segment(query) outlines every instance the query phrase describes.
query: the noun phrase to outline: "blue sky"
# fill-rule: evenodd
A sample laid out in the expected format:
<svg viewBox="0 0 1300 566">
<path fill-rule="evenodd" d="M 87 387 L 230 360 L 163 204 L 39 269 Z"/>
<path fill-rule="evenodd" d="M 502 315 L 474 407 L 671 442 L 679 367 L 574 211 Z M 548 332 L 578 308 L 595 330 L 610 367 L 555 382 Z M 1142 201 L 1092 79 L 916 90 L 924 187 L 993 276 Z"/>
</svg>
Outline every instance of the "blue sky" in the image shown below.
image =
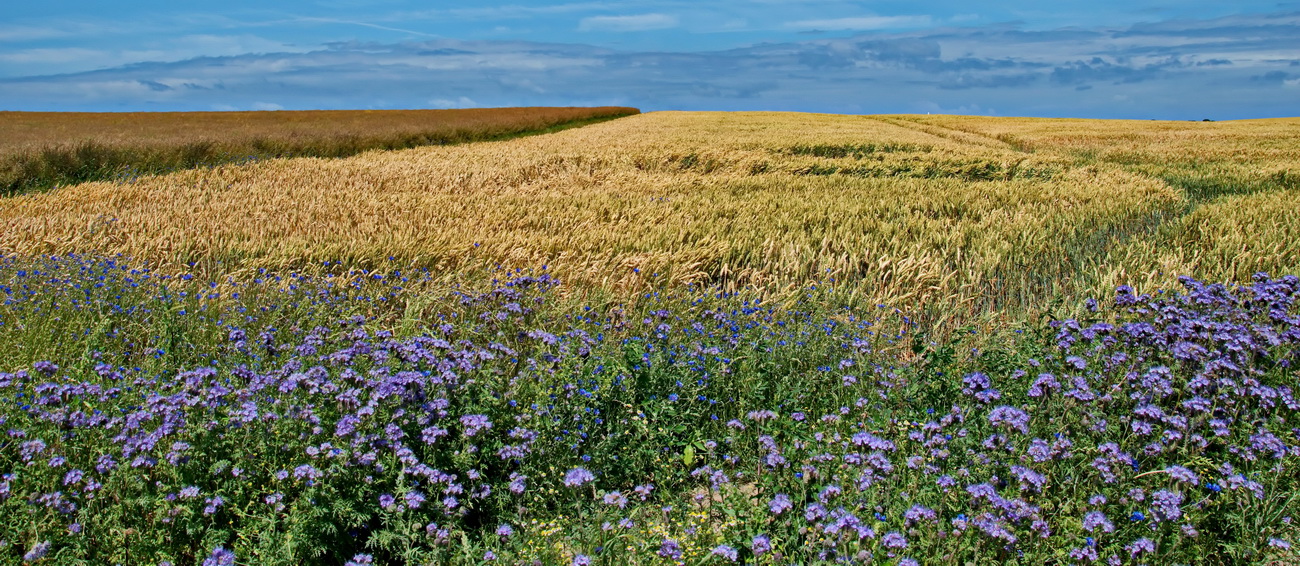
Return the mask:
<svg viewBox="0 0 1300 566">
<path fill-rule="evenodd" d="M 1177 2 L 1144 0 L 1073 2 L 758 0 L 723 1 L 637 0 L 610 2 L 487 1 L 472 3 L 337 0 L 276 2 L 232 0 L 210 5 L 156 1 L 52 1 L 6 5 L 0 24 L 0 110 L 207 110 L 348 108 L 425 108 L 546 105 L 631 105 L 644 109 L 785 110 L 852 113 L 916 112 L 1133 118 L 1218 119 L 1300 115 L 1300 1 Z"/>
</svg>

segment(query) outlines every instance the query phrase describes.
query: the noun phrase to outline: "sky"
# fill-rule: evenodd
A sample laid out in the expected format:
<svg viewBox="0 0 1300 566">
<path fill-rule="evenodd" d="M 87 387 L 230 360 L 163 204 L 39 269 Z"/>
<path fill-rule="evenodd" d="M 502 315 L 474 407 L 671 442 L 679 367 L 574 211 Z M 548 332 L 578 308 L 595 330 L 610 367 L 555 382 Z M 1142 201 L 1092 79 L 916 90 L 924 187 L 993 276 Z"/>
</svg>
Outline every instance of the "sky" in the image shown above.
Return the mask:
<svg viewBox="0 0 1300 566">
<path fill-rule="evenodd" d="M 1300 115 L 1300 1 L 1095 0 L 1086 2 L 990 1 L 695 0 L 414 2 L 393 0 L 229 0 L 218 3 L 161 1 L 162 0 L 8 2 L 0 11 L 0 110 L 123 111 L 432 108 L 620 105 L 652 110 L 778 110 L 858 114 L 927 113 L 1147 119 L 1235 119 Z"/>
</svg>

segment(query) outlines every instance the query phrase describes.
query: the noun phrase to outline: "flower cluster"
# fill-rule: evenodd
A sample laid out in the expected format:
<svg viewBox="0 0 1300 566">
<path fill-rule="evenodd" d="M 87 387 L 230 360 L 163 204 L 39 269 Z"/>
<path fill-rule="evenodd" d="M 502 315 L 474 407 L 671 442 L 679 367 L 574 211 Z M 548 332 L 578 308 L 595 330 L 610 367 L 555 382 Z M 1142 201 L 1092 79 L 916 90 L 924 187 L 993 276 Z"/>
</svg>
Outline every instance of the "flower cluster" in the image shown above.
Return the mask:
<svg viewBox="0 0 1300 566">
<path fill-rule="evenodd" d="M 206 563 L 223 564 L 273 547 L 290 555 L 324 547 L 354 563 L 539 558 L 556 563 L 651 561 L 777 562 L 974 560 L 1176 562 L 1217 555 L 1227 561 L 1285 558 L 1296 537 L 1300 420 L 1296 366 L 1300 352 L 1300 279 L 1259 279 L 1239 289 L 1185 280 L 1186 292 L 1144 297 L 1121 287 L 1115 307 L 1056 324 L 1047 341 L 1022 336 L 1008 348 L 943 363 L 911 357 L 908 322 L 893 311 L 828 310 L 814 291 L 787 309 L 700 289 L 647 297 L 612 310 L 585 307 L 553 297 L 554 279 L 521 274 L 481 291 L 457 290 L 414 331 L 398 332 L 374 311 L 404 301 L 402 276 L 388 274 L 353 285 L 319 285 L 308 277 L 272 278 L 196 302 L 187 368 L 129 364 L 166 345 L 125 328 L 102 331 L 98 344 L 133 344 L 128 352 L 39 358 L 0 376 L 0 514 L 25 520 L 0 522 L 0 555 L 115 557 L 124 550 L 102 547 L 109 532 L 150 532 L 131 558 L 175 562 L 203 546 Z M 4 332 L 33 341 L 31 310 L 103 305 L 104 293 L 122 294 L 122 269 L 68 262 L 41 274 L 6 272 Z M 193 298 L 203 286 L 141 273 L 127 277 L 149 298 L 121 309 L 148 320 L 177 316 L 177 287 Z"/>
</svg>

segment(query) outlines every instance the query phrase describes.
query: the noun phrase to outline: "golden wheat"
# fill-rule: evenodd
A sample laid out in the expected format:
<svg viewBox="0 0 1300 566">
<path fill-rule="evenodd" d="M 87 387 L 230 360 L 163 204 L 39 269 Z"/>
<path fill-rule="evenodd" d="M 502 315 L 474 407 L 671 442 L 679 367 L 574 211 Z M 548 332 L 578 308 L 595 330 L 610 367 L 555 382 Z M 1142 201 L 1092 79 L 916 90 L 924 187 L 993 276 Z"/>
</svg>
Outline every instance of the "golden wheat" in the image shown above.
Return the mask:
<svg viewBox="0 0 1300 566">
<path fill-rule="evenodd" d="M 941 317 L 1041 305 L 1067 293 L 1096 292 L 1119 282 L 1167 283 L 1174 274 L 1237 278 L 1256 269 L 1296 270 L 1297 221 L 1287 216 L 1295 191 L 1237 195 L 1243 202 L 1197 198 L 1141 166 L 1166 167 L 1174 161 L 1225 175 L 1240 170 L 1241 155 L 1274 176 L 1295 174 L 1298 120 L 1265 122 L 1260 133 L 1250 124 L 1180 124 L 904 116 L 861 117 L 806 114 L 660 112 L 543 136 L 467 145 L 370 152 L 343 160 L 289 159 L 176 173 L 126 184 L 94 183 L 0 201 L 0 249 L 14 253 L 116 252 L 174 266 L 195 262 L 229 271 L 250 267 L 302 268 L 330 260 L 371 267 L 393 256 L 403 264 L 453 271 L 494 264 L 519 267 L 547 266 L 571 283 L 617 290 L 636 290 L 657 274 L 659 283 L 695 282 L 782 289 L 812 280 L 834 279 L 858 300 L 924 306 Z M 1251 216 L 1245 203 L 1270 215 Z"/>
<path fill-rule="evenodd" d="M 628 108 L 565 108 L 525 107 L 439 110 L 333 110 L 309 111 L 186 112 L 86 113 L 0 111 L 0 156 L 51 147 L 73 146 L 87 141 L 110 147 L 173 146 L 204 142 L 228 146 L 294 146 L 334 140 L 354 140 L 358 138 L 388 138 L 405 135 L 443 135 L 462 133 L 471 138 L 479 132 L 509 132 L 546 127 L 557 123 L 594 117 L 624 115 L 636 110 Z M 243 147 L 250 152 L 255 147 Z"/>
</svg>

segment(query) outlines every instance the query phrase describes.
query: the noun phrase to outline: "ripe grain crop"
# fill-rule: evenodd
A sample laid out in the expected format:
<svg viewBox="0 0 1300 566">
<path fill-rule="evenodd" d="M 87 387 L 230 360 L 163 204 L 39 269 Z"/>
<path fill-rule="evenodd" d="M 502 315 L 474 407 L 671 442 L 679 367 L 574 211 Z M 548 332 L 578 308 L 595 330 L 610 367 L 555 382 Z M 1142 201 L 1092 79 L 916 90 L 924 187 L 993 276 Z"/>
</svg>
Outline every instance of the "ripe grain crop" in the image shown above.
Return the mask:
<svg viewBox="0 0 1300 566">
<path fill-rule="evenodd" d="M 0 202 L 1 250 L 25 254 L 75 251 L 127 255 L 180 269 L 305 268 L 328 261 L 375 267 L 392 257 L 402 264 L 453 271 L 498 264 L 514 267 L 548 266 L 558 277 L 580 287 L 627 291 L 643 288 L 653 277 L 660 284 L 695 283 L 780 290 L 812 281 L 834 280 L 855 302 L 916 305 L 940 320 L 954 320 L 978 313 L 1043 307 L 1059 296 L 1102 292 L 1108 285 L 1171 285 L 1176 273 L 1215 279 L 1238 278 L 1260 269 L 1292 272 L 1300 267 L 1292 237 L 1300 223 L 1285 214 L 1297 165 L 1296 120 L 1204 124 L 887 116 L 874 117 L 770 113 L 659 113 L 640 115 L 548 135 L 495 142 L 367 153 L 342 160 L 286 159 L 181 172 L 124 183 L 92 183 Z M 1194 191 L 1169 180 L 1176 172 L 1225 171 L 1224 175 L 1263 168 L 1257 191 Z M 1269 221 L 1253 219 L 1223 197 L 1257 199 L 1277 215 Z M 1243 154 L 1253 166 L 1238 166 Z"/>
<path fill-rule="evenodd" d="M 637 109 L 617 107 L 581 108 L 541 108 L 448 109 L 444 110 L 94 113 L 0 112 L 0 197 L 93 180 L 118 179 L 236 161 L 295 156 L 340 157 L 377 149 L 397 149 L 427 145 L 496 139 L 569 127 L 636 113 Z"/>
</svg>

